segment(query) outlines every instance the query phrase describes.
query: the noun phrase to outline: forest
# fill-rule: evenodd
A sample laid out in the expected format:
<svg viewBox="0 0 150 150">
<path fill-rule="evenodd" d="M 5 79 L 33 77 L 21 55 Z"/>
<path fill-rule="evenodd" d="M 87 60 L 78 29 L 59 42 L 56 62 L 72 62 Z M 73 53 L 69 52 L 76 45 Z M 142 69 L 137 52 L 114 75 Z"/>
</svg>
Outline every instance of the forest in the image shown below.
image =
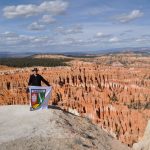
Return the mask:
<svg viewBox="0 0 150 150">
<path fill-rule="evenodd" d="M 65 62 L 68 62 L 72 60 L 73 59 L 65 58 L 58 59 L 56 58 L 36 58 L 26 57 L 24 58 L 0 58 L 0 65 L 3 65 L 11 67 L 20 67 L 18 68 L 27 67 L 37 66 L 50 67 L 62 66 L 66 66 L 69 65 Z"/>
</svg>

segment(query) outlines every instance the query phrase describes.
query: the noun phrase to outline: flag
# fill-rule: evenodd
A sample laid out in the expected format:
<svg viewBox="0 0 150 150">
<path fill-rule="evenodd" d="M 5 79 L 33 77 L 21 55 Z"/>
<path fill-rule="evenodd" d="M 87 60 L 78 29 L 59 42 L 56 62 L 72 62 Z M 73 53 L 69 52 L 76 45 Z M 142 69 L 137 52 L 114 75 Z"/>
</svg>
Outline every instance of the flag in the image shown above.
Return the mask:
<svg viewBox="0 0 150 150">
<path fill-rule="evenodd" d="M 29 86 L 30 96 L 30 109 L 33 110 L 42 109 L 46 109 L 48 108 L 48 104 L 50 97 L 52 89 L 51 85 L 50 87 L 34 86 Z"/>
</svg>

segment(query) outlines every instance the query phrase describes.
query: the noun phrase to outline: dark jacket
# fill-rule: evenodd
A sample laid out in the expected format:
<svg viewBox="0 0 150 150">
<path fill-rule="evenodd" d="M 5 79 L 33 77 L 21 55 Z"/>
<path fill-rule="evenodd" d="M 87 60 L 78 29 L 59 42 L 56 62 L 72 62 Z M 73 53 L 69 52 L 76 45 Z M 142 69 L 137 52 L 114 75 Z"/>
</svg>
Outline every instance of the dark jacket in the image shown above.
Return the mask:
<svg viewBox="0 0 150 150">
<path fill-rule="evenodd" d="M 31 75 L 28 83 L 29 87 L 30 85 L 33 86 L 41 86 L 41 80 L 43 82 L 48 86 L 50 86 L 49 82 L 44 79 L 41 75 L 37 74 L 36 77 L 33 73 L 33 75 Z"/>
</svg>

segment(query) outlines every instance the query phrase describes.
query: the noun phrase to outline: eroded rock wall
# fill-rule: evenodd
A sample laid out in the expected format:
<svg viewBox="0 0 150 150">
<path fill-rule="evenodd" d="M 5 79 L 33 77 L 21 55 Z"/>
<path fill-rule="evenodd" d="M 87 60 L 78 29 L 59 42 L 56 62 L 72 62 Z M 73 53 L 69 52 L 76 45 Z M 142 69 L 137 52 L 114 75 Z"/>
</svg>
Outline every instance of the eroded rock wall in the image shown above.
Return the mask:
<svg viewBox="0 0 150 150">
<path fill-rule="evenodd" d="M 95 123 L 102 127 L 115 136 L 121 141 L 126 144 L 131 145 L 136 142 L 142 137 L 148 120 L 150 117 L 150 73 L 150 68 L 137 68 L 111 67 L 98 65 L 93 63 L 80 62 L 76 62 L 70 67 L 66 67 L 46 68 L 40 67 L 40 73 L 46 79 L 50 82 L 53 87 L 53 91 L 52 96 L 50 103 L 58 105 L 62 108 L 66 110 L 70 109 L 75 110 L 82 116 L 88 117 Z M 25 69 L 21 69 L 9 71 L 1 72 L 0 79 L 0 105 L 28 104 L 29 102 L 26 92 L 27 83 L 29 78 L 31 68 L 27 68 Z"/>
</svg>

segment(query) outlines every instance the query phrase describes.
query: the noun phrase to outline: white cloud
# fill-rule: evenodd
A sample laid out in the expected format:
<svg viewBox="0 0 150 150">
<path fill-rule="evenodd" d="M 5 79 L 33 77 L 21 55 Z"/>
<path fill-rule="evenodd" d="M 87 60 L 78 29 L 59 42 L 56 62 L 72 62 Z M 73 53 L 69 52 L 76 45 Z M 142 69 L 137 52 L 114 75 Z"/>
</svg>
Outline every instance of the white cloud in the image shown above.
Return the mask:
<svg viewBox="0 0 150 150">
<path fill-rule="evenodd" d="M 0 47 L 4 45 L 7 47 L 9 46 L 11 47 L 15 46 L 16 47 L 25 47 L 23 48 L 32 47 L 41 47 L 41 46 L 43 47 L 47 45 L 53 45 L 54 43 L 55 42 L 53 37 L 45 36 L 34 36 L 26 35 L 20 34 L 22 35 L 12 32 L 3 32 L 5 33 L 0 33 Z"/>
<path fill-rule="evenodd" d="M 28 44 L 29 40 L 31 40 L 34 38 L 32 36 L 20 35 L 16 34 L 18 33 L 10 32 L 5 32 L 0 34 L 1 44 L 8 45 L 15 45 L 25 43 L 27 42 Z"/>
<path fill-rule="evenodd" d="M 60 0 L 55 0 L 57 1 L 46 1 L 42 3 L 39 5 L 32 4 L 24 5 L 10 6 L 6 6 L 3 10 L 3 14 L 6 18 L 10 19 L 18 17 L 26 17 L 33 16 L 39 14 L 46 13 L 50 13 L 51 15 L 55 15 L 63 13 L 67 8 L 68 7 L 68 3 L 64 1 Z"/>
<path fill-rule="evenodd" d="M 116 43 L 114 42 L 119 42 L 121 40 L 117 37 L 111 37 L 113 38 L 109 39 L 109 42 Z"/>
<path fill-rule="evenodd" d="M 105 34 L 101 32 L 97 32 L 95 36 L 95 38 L 107 38 L 111 36 L 111 34 Z"/>
<path fill-rule="evenodd" d="M 120 21 L 122 23 L 126 23 L 136 19 L 143 16 L 144 13 L 139 10 L 134 10 L 128 14 L 124 14 L 120 16 L 116 17 L 116 19 Z"/>
<path fill-rule="evenodd" d="M 134 41 L 139 42 L 150 42 L 150 38 L 138 38 Z"/>
<path fill-rule="evenodd" d="M 47 24 L 50 24 L 56 22 L 56 20 L 50 15 L 43 15 L 43 16 L 39 21 L 39 22 Z"/>
<path fill-rule="evenodd" d="M 13 37 L 17 36 L 17 34 L 13 32 L 6 31 L 6 32 L 0 34 L 1 36 L 0 37 Z"/>
<path fill-rule="evenodd" d="M 88 15 L 92 16 L 101 15 L 102 14 L 113 10 L 114 9 L 110 7 L 105 5 L 101 5 L 101 6 L 92 7 L 88 8 L 88 6 L 86 10 L 83 10 L 82 14 L 84 15 Z"/>
<path fill-rule="evenodd" d="M 34 37 L 34 39 L 30 42 L 35 43 L 45 43 L 49 41 L 49 37 L 45 36 L 40 36 L 42 37 Z"/>
<path fill-rule="evenodd" d="M 103 37 L 105 35 L 101 32 L 99 32 L 95 35 L 98 37 Z"/>
<path fill-rule="evenodd" d="M 43 15 L 41 19 L 40 19 L 36 22 L 34 22 L 28 26 L 28 29 L 31 30 L 38 31 L 46 29 L 46 25 L 53 23 L 57 22 L 56 21 L 51 15 Z"/>
<path fill-rule="evenodd" d="M 66 35 L 70 34 L 74 34 L 83 33 L 83 28 L 79 25 L 75 25 L 77 26 L 73 26 L 69 28 L 59 27 L 57 28 L 56 32 L 60 34 Z"/>
<path fill-rule="evenodd" d="M 40 24 L 37 22 L 33 22 L 32 24 L 28 26 L 28 29 L 31 30 L 37 30 L 35 31 L 44 30 L 45 29 L 45 25 L 41 24 Z"/>
</svg>

